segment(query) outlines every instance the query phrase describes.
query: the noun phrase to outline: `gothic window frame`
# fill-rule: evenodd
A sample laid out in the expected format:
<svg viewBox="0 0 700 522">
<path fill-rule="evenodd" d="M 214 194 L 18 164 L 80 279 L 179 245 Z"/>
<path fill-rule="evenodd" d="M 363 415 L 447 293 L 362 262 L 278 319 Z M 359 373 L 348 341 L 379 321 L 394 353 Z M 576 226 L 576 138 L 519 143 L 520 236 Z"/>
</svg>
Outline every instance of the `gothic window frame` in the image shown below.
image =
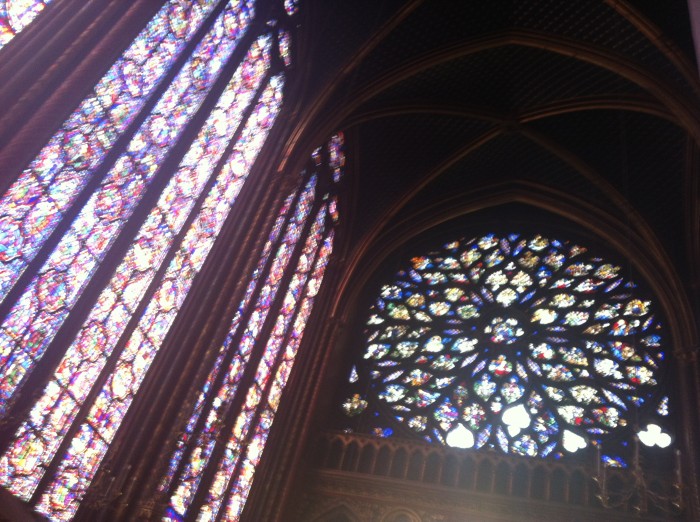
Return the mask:
<svg viewBox="0 0 700 522">
<path fill-rule="evenodd" d="M 164 338 L 225 221 L 233 219 L 229 213 L 280 110 L 284 77 L 289 73 L 295 41 L 290 39 L 298 6 L 296 2 L 258 2 L 258 12 L 253 14 L 252 0 L 202 0 L 185 8 L 205 8 L 200 18 L 186 17 L 187 38 L 167 66 L 161 67 L 162 83 L 125 72 L 131 61 L 122 59 L 117 69 L 128 88 L 147 92 L 114 135 L 84 131 L 79 144 L 61 140 L 76 124 L 66 123 L 56 139 L 56 150 L 92 152 L 92 145 L 101 149 L 101 156 L 88 166 L 91 176 L 79 176 L 69 183 L 59 210 L 56 194 L 51 202 L 60 212 L 45 212 L 44 221 L 51 222 L 24 264 L 16 270 L 14 284 L 2 289 L 7 304 L 1 311 L 3 320 L 13 320 L 22 295 L 38 296 L 39 309 L 53 314 L 64 308 L 64 314 L 35 351 L 27 351 L 14 386 L 5 390 L 3 406 L 8 422 L 4 423 L 3 466 L 4 485 L 44 514 L 64 520 L 91 507 L 79 504 L 86 496 L 95 507 L 94 486 L 110 473 L 104 460 L 139 389 L 154 361 L 158 364 L 173 348 L 160 353 Z M 256 417 L 273 417 L 330 255 L 337 216 L 337 200 L 328 192 L 342 172 L 342 135 L 335 136 L 329 148 L 314 154 L 313 164 L 323 170 L 323 184 L 309 209 L 318 213 L 299 240 L 303 244 L 314 235 L 313 259 L 306 263 L 305 293 L 287 318 L 283 357 L 271 368 L 278 377 L 262 394 L 269 413 L 261 414 L 257 403 L 250 403 Z M 84 237 L 100 243 L 93 275 L 83 288 L 78 269 L 72 277 L 78 284 L 62 295 L 66 282 L 45 293 L 39 275 L 73 266 L 61 245 L 79 244 L 78 256 L 86 252 L 85 238 L 65 240 L 86 209 L 100 209 L 96 202 L 120 199 L 125 187 L 111 188 L 124 166 L 120 162 L 141 161 L 127 156 L 149 146 L 160 156 L 155 163 L 148 155 L 133 174 L 145 176 L 126 204 L 131 206 L 113 232 L 92 230 Z M 129 304 L 119 304 L 125 313 L 117 320 L 118 332 L 107 349 L 93 350 L 103 337 L 89 330 L 105 319 L 91 320 L 87 312 L 98 313 L 132 296 Z M 258 462 L 272 418 L 254 427 L 257 451 L 250 450 L 246 471 Z M 96 97 L 86 99 L 73 115 L 84 120 L 92 112 L 80 109 L 99 102 L 101 84 L 107 86 L 118 78 L 109 70 L 97 84 Z M 113 269 L 126 281 L 147 270 L 151 275 L 139 286 L 114 287 Z M 169 21 L 186 6 L 170 0 L 154 15 Z M 155 116 L 171 118 L 161 145 L 157 129 L 149 123 Z M 151 244 L 167 224 L 169 239 L 154 258 Z M 18 196 L 29 184 L 20 176 L 4 198 Z M 296 276 L 284 268 L 282 296 L 291 291 Z M 20 472 L 22 458 L 29 454 L 33 470 L 42 470 L 38 479 L 30 469 Z M 89 379 L 85 389 L 68 391 L 81 374 Z M 62 419 L 55 415 L 64 400 L 75 403 Z M 37 161 L 56 171 L 52 158 L 41 152 Z M 16 335 L 12 358 L 28 346 Z M 38 435 L 49 423 L 62 436 Z M 283 309 L 283 299 L 269 312 L 273 320 Z M 269 330 L 258 344 L 271 343 L 275 330 Z M 65 350 L 73 338 L 89 344 Z M 16 485 L 17 479 L 27 471 L 27 488 Z M 154 34 L 164 32 L 159 25 L 144 21 Z M 24 172 L 38 180 L 38 164 Z M 42 306 L 53 294 L 58 294 L 55 306 Z M 45 387 L 44 395 L 33 396 L 26 391 Z M 249 100 L 237 105 L 242 92 L 247 87 Z M 182 121 L 181 129 L 171 136 L 172 123 Z M 162 323 L 158 336 L 151 339 L 154 325 Z M 310 256 L 296 248 L 294 260 Z M 43 189 L 61 191 L 59 181 Z M 168 94 L 174 86 L 181 103 Z M 111 215 L 109 207 L 93 214 Z M 185 274 L 188 282 L 184 286 L 177 274 Z M 34 199 L 29 212 L 38 213 Z M 139 348 L 147 340 L 151 349 Z M 190 76 L 179 84 L 182 73 Z M 159 109 L 162 99 L 170 104 Z M 315 226 L 324 228 L 314 236 Z M 68 158 L 72 170 L 75 157 Z M 242 389 L 244 395 L 255 387 Z"/>
<path fill-rule="evenodd" d="M 550 220 L 538 222 L 539 211 L 530 216 L 524 215 L 525 220 L 509 226 L 503 223 L 513 221 L 513 214 L 506 210 L 506 219 L 493 218 L 490 211 L 477 218 L 457 220 L 459 224 L 452 223 L 414 237 L 388 255 L 367 286 L 371 287 L 358 302 L 358 309 L 355 314 L 358 331 L 365 331 L 371 314 L 369 310 L 379 297 L 381 285 L 392 285 L 397 272 L 410 266 L 409 260 L 439 249 L 444 244 L 455 238 L 478 236 L 480 232 L 492 232 L 497 235 L 504 234 L 516 229 L 524 235 L 540 233 L 551 238 L 567 238 L 572 242 L 588 246 L 622 268 L 641 287 L 641 291 L 647 296 L 653 295 L 648 285 L 623 254 L 615 253 L 611 247 L 575 225 L 552 224 Z M 367 362 L 365 351 L 368 343 L 364 334 L 354 336 L 355 352 L 353 362 L 347 370 L 351 382 L 359 372 L 361 377 L 355 384 L 349 383 L 343 388 L 342 396 L 338 396 L 337 404 L 356 413 L 357 417 L 351 418 L 346 411 L 337 417 L 336 425 L 339 429 L 421 440 L 421 435 L 404 424 L 388 418 L 398 414 L 389 408 L 391 403 L 381 404 L 372 388 L 371 380 L 368 376 L 368 368 L 360 369 L 359 361 Z M 621 452 L 625 458 L 619 460 L 608 454 L 611 445 L 603 441 L 602 453 L 595 454 L 602 447 L 592 434 L 587 436 L 587 452 L 577 454 L 564 451 L 557 457 L 572 462 L 588 462 L 600 459 L 604 467 L 632 467 L 635 457 L 636 431 L 644 431 L 649 416 L 629 421 L 628 444 Z M 671 416 L 656 416 L 656 422 L 661 421 L 662 429 L 675 435 L 681 433 L 681 410 L 677 394 L 678 390 L 671 385 L 673 381 L 670 377 L 676 369 L 673 357 L 672 341 L 668 329 L 664 328 L 662 332 L 665 352 L 668 359 L 664 369 L 664 393 L 673 405 Z M 670 473 L 677 466 L 672 455 L 681 444 L 673 443 L 670 450 L 642 447 L 641 451 L 651 455 L 669 454 L 661 468 Z M 500 452 L 511 454 L 511 446 L 506 452 L 492 438 L 481 444 L 494 446 Z M 658 298 L 655 303 L 655 311 L 660 313 L 662 308 Z M 393 434 L 388 433 L 387 428 L 393 429 Z M 495 415 L 487 410 L 486 415 Z"/>
</svg>

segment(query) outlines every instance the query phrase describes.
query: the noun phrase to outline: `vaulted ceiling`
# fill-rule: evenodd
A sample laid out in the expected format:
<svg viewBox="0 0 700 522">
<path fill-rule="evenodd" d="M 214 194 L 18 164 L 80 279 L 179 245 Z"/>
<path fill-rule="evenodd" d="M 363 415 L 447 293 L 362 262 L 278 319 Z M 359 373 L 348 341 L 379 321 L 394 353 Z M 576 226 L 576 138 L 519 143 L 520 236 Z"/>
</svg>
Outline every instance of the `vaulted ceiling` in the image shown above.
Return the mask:
<svg viewBox="0 0 700 522">
<path fill-rule="evenodd" d="M 301 20 L 297 74 L 303 75 L 307 89 L 300 94 L 299 112 L 304 115 L 287 147 L 305 153 L 327 133 L 340 129 L 345 131 L 354 200 L 344 213 L 352 218 L 346 226 L 357 262 L 379 245 L 397 244 L 442 221 L 509 201 L 537 207 L 592 227 L 601 236 L 616 237 L 620 253 L 635 256 L 641 244 L 655 264 L 667 264 L 676 274 L 676 285 L 685 286 L 693 275 L 691 259 L 697 256 L 696 231 L 697 189 L 696 145 L 700 139 L 700 93 L 686 3 L 680 0 L 662 2 L 613 0 L 439 1 L 310 1 Z M 626 237 L 630 242 L 630 252 L 619 240 Z M 518 219 L 519 206 L 508 217 Z"/>
</svg>

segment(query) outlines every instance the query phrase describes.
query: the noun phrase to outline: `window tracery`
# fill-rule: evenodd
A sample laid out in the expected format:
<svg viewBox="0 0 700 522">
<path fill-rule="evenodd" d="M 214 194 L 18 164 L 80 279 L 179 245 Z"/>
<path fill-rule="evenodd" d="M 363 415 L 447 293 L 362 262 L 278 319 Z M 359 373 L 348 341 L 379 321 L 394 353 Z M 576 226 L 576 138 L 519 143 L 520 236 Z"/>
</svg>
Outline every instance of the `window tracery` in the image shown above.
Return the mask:
<svg viewBox="0 0 700 522">
<path fill-rule="evenodd" d="M 334 225 L 338 219 L 335 196 L 318 190 L 318 179 L 336 172 L 343 166 L 342 137 L 340 133 L 331 139 L 324 162 L 319 154 L 306 178 L 306 184 L 300 192 L 295 191 L 286 199 L 232 322 L 227 336 L 205 383 L 199 392 L 183 435 L 178 442 L 159 488 L 169 499 L 165 515 L 166 520 L 180 520 L 197 511 L 202 518 L 214 518 L 224 512 L 226 519 L 237 520 L 244 506 L 286 383 L 333 248 Z M 208 493 L 200 506 L 192 504 L 197 493 L 202 488 Z M 208 483 L 203 483 L 206 470 L 210 470 Z M 252 379 L 249 387 L 242 386 L 246 379 Z"/>
<path fill-rule="evenodd" d="M 2 345 L 0 403 L 6 433 L 0 458 L 0 484 L 53 520 L 69 520 L 78 512 L 131 406 L 148 372 L 160 354 L 162 345 L 238 197 L 282 107 L 286 70 L 292 61 L 292 33 L 287 19 L 297 11 L 296 3 L 264 4 L 266 15 L 283 18 L 254 23 L 259 15 L 252 0 L 168 0 L 0 200 L 0 329 Z M 328 188 L 342 176 L 342 135 L 335 136 L 286 203 L 216 364 L 188 423 L 188 445 L 176 449 L 160 491 L 171 493 L 173 506 L 205 513 L 224 513 L 232 520 L 242 511 L 332 249 L 337 211 L 335 194 L 315 187 L 320 175 Z M 197 470 L 209 463 L 213 470 L 195 506 L 191 494 L 198 486 Z M 18 403 L 30 381 L 37 393 L 23 411 Z M 212 457 L 206 449 L 211 431 L 220 443 Z M 219 433 L 225 415 L 233 432 Z M 226 387 L 219 378 L 227 373 L 234 380 Z M 254 382 L 238 382 L 242 374 L 255 376 Z M 114 267 L 110 274 L 101 268 L 103 262 Z"/>
<path fill-rule="evenodd" d="M 663 345 L 663 331 L 653 301 L 615 265 L 572 242 L 519 234 L 501 235 L 489 234 L 476 238 L 455 240 L 428 254 L 413 257 L 391 282 L 382 286 L 366 321 L 364 354 L 349 376 L 351 391 L 342 406 L 346 416 L 354 419 L 354 425 L 382 436 L 413 433 L 429 442 L 464 448 L 494 448 L 508 454 L 558 458 L 594 445 L 602 449 L 602 461 L 609 466 L 627 467 L 630 463 L 630 446 L 642 419 L 654 419 L 662 425 L 668 424 L 669 400 L 660 390 L 667 363 Z"/>
<path fill-rule="evenodd" d="M 0 298 L 4 298 L 72 205 L 105 159 L 107 154 L 144 106 L 201 25 L 218 3 L 214 0 L 184 3 L 170 0 L 158 12 L 102 78 L 0 200 L 0 235 L 2 243 L 0 259 Z M 160 150 L 159 144 L 170 146 L 172 140 L 163 117 L 180 102 L 188 103 L 188 99 L 180 99 L 194 78 L 185 72 L 178 83 L 162 101 L 162 111 L 154 113 L 150 128 L 144 128 L 142 137 L 134 141 L 133 152 L 145 151 L 141 156 L 148 176 L 156 166 L 152 150 Z M 105 202 L 109 205 L 109 196 L 116 197 L 114 190 L 125 183 L 117 177 L 115 185 L 106 187 Z M 248 17 L 242 17 L 240 29 L 245 29 Z M 195 71 L 200 60 L 189 63 Z M 234 9 L 245 6 L 245 2 L 238 2 Z M 206 57 L 207 49 L 201 48 L 200 52 Z M 147 147 L 153 134 L 154 143 Z"/>
</svg>

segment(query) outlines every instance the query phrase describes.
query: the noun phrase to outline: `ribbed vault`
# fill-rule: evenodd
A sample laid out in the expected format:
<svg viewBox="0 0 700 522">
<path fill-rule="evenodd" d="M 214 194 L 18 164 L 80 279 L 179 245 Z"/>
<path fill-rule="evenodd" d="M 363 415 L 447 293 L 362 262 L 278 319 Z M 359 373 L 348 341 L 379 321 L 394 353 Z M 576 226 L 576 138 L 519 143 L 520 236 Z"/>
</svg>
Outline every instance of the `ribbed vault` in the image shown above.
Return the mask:
<svg viewBox="0 0 700 522">
<path fill-rule="evenodd" d="M 373 278 L 412 244 L 478 223 L 539 225 L 568 230 L 608 249 L 627 262 L 655 293 L 669 322 L 673 350 L 682 358 L 691 357 L 698 340 L 694 317 L 698 272 L 691 260 L 699 256 L 697 147 L 700 142 L 700 90 L 689 26 L 683 1 L 662 3 L 637 0 L 447 2 L 387 0 L 381 3 L 322 2 L 307 11 L 307 23 L 313 26 L 299 50 L 306 53 L 300 73 L 309 80 L 299 107 L 300 118 L 287 143 L 282 168 L 299 165 L 305 154 L 322 136 L 339 128 L 345 132 L 348 161 L 348 194 L 343 211 L 350 218 L 341 225 L 345 243 L 339 287 L 334 295 L 331 313 L 343 326 L 326 325 L 326 339 L 336 339 L 325 367 L 327 387 L 346 377 L 347 364 L 359 348 L 352 341 Z M 338 407 L 326 397 L 319 399 L 319 420 Z"/>
</svg>

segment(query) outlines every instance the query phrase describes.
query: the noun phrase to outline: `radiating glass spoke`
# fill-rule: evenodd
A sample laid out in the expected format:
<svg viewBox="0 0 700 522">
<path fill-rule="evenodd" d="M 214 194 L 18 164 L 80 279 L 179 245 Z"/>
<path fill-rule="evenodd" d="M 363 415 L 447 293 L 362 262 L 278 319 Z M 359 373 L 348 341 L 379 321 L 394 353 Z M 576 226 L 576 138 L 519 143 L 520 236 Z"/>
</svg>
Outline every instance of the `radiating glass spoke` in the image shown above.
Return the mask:
<svg viewBox="0 0 700 522">
<path fill-rule="evenodd" d="M 383 417 L 368 419 L 376 411 L 391 416 L 428 441 L 460 447 L 493 447 L 507 453 L 542 457 L 576 452 L 614 433 L 617 445 L 631 439 L 632 412 L 644 411 L 659 414 L 655 397 L 664 361 L 659 322 L 653 314 L 653 301 L 646 299 L 636 285 L 621 278 L 622 270 L 598 257 L 586 257 L 587 249 L 569 242 L 538 236 L 488 234 L 478 238 L 456 240 L 428 254 L 412 258 L 393 280 L 381 287 L 366 324 L 366 349 L 348 393 L 354 402 L 344 402 L 344 412 L 359 423 L 370 422 L 379 433 L 385 430 Z M 634 341 L 634 334 L 655 340 L 647 344 Z M 612 288 L 607 281 L 616 278 L 621 282 Z"/>
</svg>

